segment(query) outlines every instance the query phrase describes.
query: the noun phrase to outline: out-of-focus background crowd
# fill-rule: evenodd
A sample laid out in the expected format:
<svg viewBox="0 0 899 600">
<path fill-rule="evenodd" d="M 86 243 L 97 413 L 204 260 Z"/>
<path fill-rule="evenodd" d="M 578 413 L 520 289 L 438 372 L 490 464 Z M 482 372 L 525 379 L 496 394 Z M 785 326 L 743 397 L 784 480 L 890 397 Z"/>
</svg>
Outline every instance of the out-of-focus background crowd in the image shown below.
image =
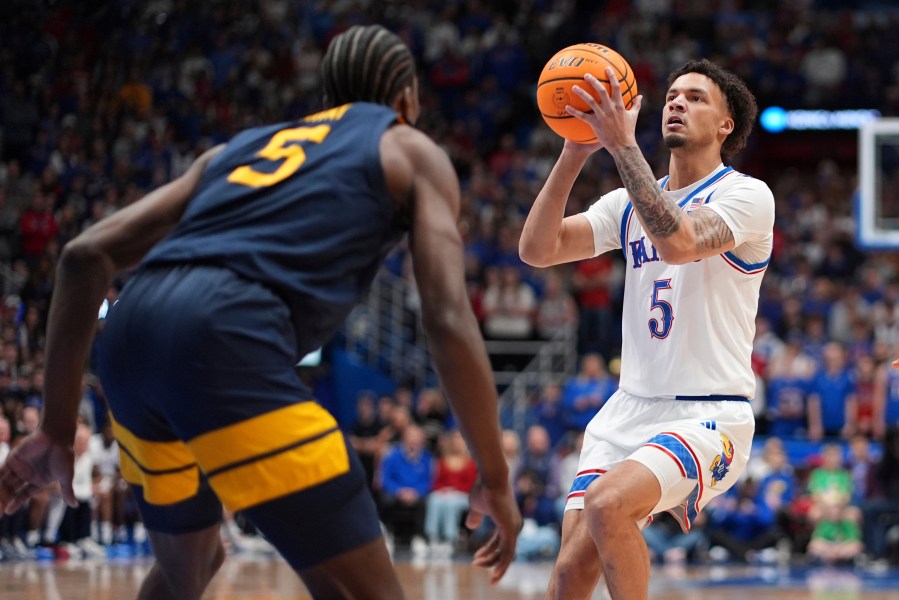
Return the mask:
<svg viewBox="0 0 899 600">
<path fill-rule="evenodd" d="M 562 142 L 543 124 L 533 100 L 537 77 L 547 59 L 563 46 L 585 41 L 607 44 L 629 59 L 644 97 L 637 138 L 658 173 L 667 170 L 667 151 L 660 142 L 660 117 L 666 75 L 689 59 L 706 56 L 744 77 L 763 108 L 877 109 L 885 116 L 899 116 L 899 13 L 891 2 L 700 0 L 580 0 L 476 1 L 263 0 L 190 2 L 182 0 L 5 1 L 0 13 L 0 459 L 38 424 L 44 375 L 45 324 L 60 248 L 80 232 L 185 171 L 195 157 L 246 127 L 297 118 L 321 107 L 319 64 L 330 38 L 356 23 L 382 22 L 406 40 L 418 60 L 423 113 L 419 126 L 448 151 L 462 181 L 462 220 L 471 300 L 488 341 L 536 341 L 568 336 L 577 352 L 577 370 L 541 384 L 503 436 L 513 481 L 526 522 L 518 552 L 522 560 L 555 555 L 562 505 L 576 470 L 580 431 L 616 388 L 624 263 L 616 253 L 549 270 L 532 269 L 518 258 L 517 244 L 524 217 L 559 153 Z M 858 181 L 856 132 L 783 136 L 758 131 L 734 167 L 766 181 L 776 198 L 775 248 L 762 288 L 753 363 L 757 378 L 758 446 L 742 484 L 710 508 L 689 535 L 662 516 L 645 532 L 655 561 L 899 561 L 899 378 L 887 365 L 899 346 L 899 254 L 859 249 L 852 207 Z M 396 380 L 392 390 L 330 399 L 343 405 L 342 423 L 366 463 L 390 542 L 423 557 L 468 551 L 484 531 L 467 532 L 460 523 L 476 473 L 438 388 Z M 76 473 L 77 509 L 65 507 L 51 489 L 14 515 L 0 518 L 0 561 L 147 553 L 144 533 L 118 471 L 116 448 L 108 427 L 101 383 L 88 370 L 84 378 Z M 582 172 L 567 206 L 572 215 L 621 183 L 610 158 L 601 151 Z M 264 547 L 237 515 L 223 530 L 233 550 Z M 407 255 L 401 246 L 388 262 L 384 274 L 408 278 Z M 313 380 L 327 378 L 328 348 L 323 366 L 303 374 Z M 127 275 L 107 295 L 112 304 Z"/>
</svg>

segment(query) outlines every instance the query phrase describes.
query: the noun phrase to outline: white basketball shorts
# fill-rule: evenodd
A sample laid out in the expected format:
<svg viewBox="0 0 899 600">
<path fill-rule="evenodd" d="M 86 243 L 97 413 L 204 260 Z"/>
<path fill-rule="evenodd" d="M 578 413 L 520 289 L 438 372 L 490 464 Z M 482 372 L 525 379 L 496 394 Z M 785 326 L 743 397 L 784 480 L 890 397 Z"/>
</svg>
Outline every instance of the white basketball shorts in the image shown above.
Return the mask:
<svg viewBox="0 0 899 600">
<path fill-rule="evenodd" d="M 728 490 L 738 479 L 748 462 L 755 425 L 749 399 L 733 396 L 648 398 L 631 395 L 619 389 L 588 424 L 579 461 L 578 473 L 569 493 L 565 511 L 583 509 L 586 490 L 591 483 L 625 460 L 634 460 L 644 465 L 654 473 L 661 486 L 661 499 L 643 523 L 650 522 L 652 514 L 667 511 L 676 518 L 685 532 L 689 530 L 693 519 L 710 500 Z"/>
</svg>

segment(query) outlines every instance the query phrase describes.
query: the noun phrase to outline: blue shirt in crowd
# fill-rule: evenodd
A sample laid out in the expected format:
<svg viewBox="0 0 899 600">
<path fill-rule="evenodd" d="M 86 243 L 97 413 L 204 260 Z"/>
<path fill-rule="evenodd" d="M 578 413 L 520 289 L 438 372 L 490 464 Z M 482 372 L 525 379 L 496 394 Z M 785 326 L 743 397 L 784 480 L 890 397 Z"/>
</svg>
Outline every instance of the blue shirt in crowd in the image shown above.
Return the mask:
<svg viewBox="0 0 899 600">
<path fill-rule="evenodd" d="M 431 491 L 433 476 L 433 456 L 426 450 L 410 457 L 402 446 L 398 446 L 387 454 L 382 464 L 382 489 L 389 494 L 396 495 L 402 488 L 410 488 L 415 490 L 422 498 Z"/>
</svg>

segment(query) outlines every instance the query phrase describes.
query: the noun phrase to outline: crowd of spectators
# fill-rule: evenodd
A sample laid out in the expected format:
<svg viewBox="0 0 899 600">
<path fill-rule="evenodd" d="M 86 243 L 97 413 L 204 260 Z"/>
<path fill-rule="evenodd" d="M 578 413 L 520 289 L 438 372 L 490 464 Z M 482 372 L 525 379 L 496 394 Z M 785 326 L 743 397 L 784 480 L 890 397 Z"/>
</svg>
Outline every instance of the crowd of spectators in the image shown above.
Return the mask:
<svg viewBox="0 0 899 600">
<path fill-rule="evenodd" d="M 564 268 L 536 271 L 520 261 L 516 248 L 523 218 L 562 145 L 541 121 L 533 98 L 536 79 L 546 59 L 563 46 L 588 40 L 606 43 L 630 60 L 645 99 L 637 135 L 647 157 L 660 174 L 668 165 L 657 127 L 667 73 L 689 59 L 705 55 L 743 76 L 762 104 L 794 108 L 875 108 L 887 116 L 899 114 L 899 46 L 890 42 L 899 22 L 899 13 L 886 2 L 871 0 L 849 10 L 832 1 L 751 2 L 738 0 L 611 0 L 453 1 L 281 0 L 189 2 L 185 0 L 57 2 L 8 1 L 0 11 L 0 350 L 0 458 L 34 427 L 41 403 L 45 325 L 59 249 L 81 231 L 186 170 L 193 158 L 245 127 L 299 117 L 321 107 L 318 67 L 328 40 L 353 23 L 381 22 L 401 34 L 418 59 L 423 109 L 420 126 L 446 148 L 462 181 L 462 220 L 471 301 L 488 337 L 507 339 L 549 339 L 565 329 L 576 329 L 582 369 L 572 381 L 548 385 L 534 398 L 529 432 L 507 432 L 506 446 L 513 461 L 517 434 L 526 440 L 515 482 L 527 520 L 524 539 L 542 540 L 529 554 L 550 553 L 559 516 L 558 504 L 577 444 L 576 433 L 612 392 L 618 351 L 623 262 L 614 252 Z M 899 423 L 899 381 L 887 366 L 899 346 L 899 259 L 890 253 L 862 252 L 854 245 L 851 197 L 857 185 L 855 165 L 837 162 L 824 151 L 814 166 L 769 165 L 752 143 L 735 166 L 764 179 L 774 191 L 777 209 L 775 249 L 763 283 L 753 364 L 759 379 L 755 407 L 760 433 L 773 439 L 854 440 L 879 444 L 872 474 L 896 459 L 891 427 Z M 375 488 L 388 446 L 396 452 L 386 464 L 433 460 L 428 487 L 440 481 L 440 495 L 399 483 L 386 519 L 404 523 L 413 537 L 429 537 L 441 544 L 461 544 L 449 525 L 457 515 L 459 494 L 469 485 L 457 440 L 444 431 L 448 417 L 439 391 L 402 390 L 393 397 L 372 399 L 356 433 Z M 50 528 L 52 536 L 112 544 L 118 528 L 135 520 L 124 495 L 111 467 L 95 457 L 91 470 L 82 465 L 80 498 L 91 506 L 87 528 L 83 509 L 66 527 Z M 895 519 L 899 488 L 889 479 L 851 501 L 860 509 L 850 519 L 822 508 L 812 536 L 821 557 L 831 556 L 830 537 L 854 537 L 853 522 L 875 554 L 885 554 L 888 541 L 871 537 Z M 709 529 L 750 505 L 766 505 L 780 528 L 798 527 L 780 517 L 805 497 L 804 479 L 794 486 L 752 478 L 734 492 L 734 501 L 708 513 Z M 0 541 L 25 543 L 10 556 L 35 551 L 51 514 L 61 512 L 51 491 L 16 518 L 0 520 Z M 590 160 L 572 192 L 567 212 L 578 212 L 619 182 L 613 163 L 600 155 Z M 110 448 L 100 382 L 86 374 L 81 414 L 85 433 Z M 744 558 L 748 551 L 721 541 L 713 546 Z M 397 274 L 405 273 L 403 248 L 389 263 Z M 428 521 L 431 498 L 439 498 L 441 517 Z M 387 441 L 366 433 L 387 427 L 393 432 Z M 678 541 L 685 554 L 702 545 L 695 540 Z M 764 490 L 793 489 L 790 499 Z M 399 434 L 416 422 L 421 433 Z M 851 470 L 856 493 L 863 478 Z M 772 467 L 785 482 L 786 467 Z M 120 280 L 107 299 L 113 303 Z"/>
<path fill-rule="evenodd" d="M 662 512 L 643 531 L 653 561 L 670 564 L 735 562 L 761 564 L 802 564 L 883 566 L 899 562 L 899 428 L 890 428 L 876 457 L 872 441 L 856 433 L 846 445 L 832 439 L 800 461 L 790 461 L 782 438 L 769 435 L 753 454 L 744 476 L 735 486 L 701 512 L 687 533 L 674 518 Z M 410 551 L 414 557 L 447 558 L 458 552 L 470 552 L 485 535 L 484 528 L 471 531 L 463 526 L 469 494 L 476 480 L 476 468 L 448 412 L 428 418 L 405 403 L 416 399 L 403 392 L 378 398 L 386 419 L 374 415 L 374 395 L 363 391 L 358 399 L 356 424 L 349 431 L 351 443 L 362 454 L 390 546 L 395 552 Z M 525 521 L 515 554 L 519 560 L 538 560 L 556 555 L 560 545 L 561 524 L 568 492 L 577 474 L 578 457 L 584 434 L 581 428 L 566 426 L 566 415 L 576 400 L 603 394 L 614 378 L 600 371 L 590 385 L 589 374 L 602 359 L 594 355 L 585 358 L 585 370 L 563 390 L 541 395 L 553 411 L 538 403 L 531 410 L 523 437 L 511 428 L 503 431 L 503 446 L 518 504 Z M 423 428 L 427 424 L 433 437 L 426 436 Z M 440 395 L 435 388 L 421 394 Z M 562 434 L 554 441 L 551 430 Z"/>
</svg>

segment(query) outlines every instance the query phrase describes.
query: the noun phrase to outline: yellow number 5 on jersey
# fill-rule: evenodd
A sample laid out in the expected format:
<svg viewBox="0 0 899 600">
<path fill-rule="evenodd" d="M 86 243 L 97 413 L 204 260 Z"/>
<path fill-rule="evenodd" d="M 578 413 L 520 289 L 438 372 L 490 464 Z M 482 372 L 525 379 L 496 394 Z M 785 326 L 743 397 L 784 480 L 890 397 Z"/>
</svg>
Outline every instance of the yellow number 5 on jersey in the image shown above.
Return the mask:
<svg viewBox="0 0 899 600">
<path fill-rule="evenodd" d="M 232 171 L 227 178 L 229 182 L 256 188 L 270 186 L 282 181 L 298 170 L 306 160 L 306 154 L 302 146 L 291 142 L 309 141 L 321 143 L 330 132 L 330 125 L 320 125 L 312 127 L 306 126 L 282 130 L 275 134 L 264 148 L 257 155 L 271 161 L 285 160 L 275 171 L 269 173 L 257 171 L 247 165 L 239 167 Z"/>
</svg>

